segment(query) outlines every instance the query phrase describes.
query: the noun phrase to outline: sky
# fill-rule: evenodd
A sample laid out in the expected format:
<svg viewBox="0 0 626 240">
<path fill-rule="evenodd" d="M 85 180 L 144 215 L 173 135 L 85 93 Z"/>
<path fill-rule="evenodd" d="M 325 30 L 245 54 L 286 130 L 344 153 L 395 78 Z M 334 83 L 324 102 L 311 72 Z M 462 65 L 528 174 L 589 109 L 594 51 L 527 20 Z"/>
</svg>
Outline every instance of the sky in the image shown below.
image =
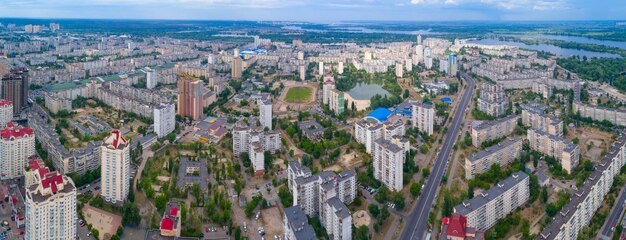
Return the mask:
<svg viewBox="0 0 626 240">
<path fill-rule="evenodd" d="M 148 19 L 187 19 L 210 20 L 276 20 L 322 22 L 327 23 L 356 20 L 413 21 L 446 21 L 469 20 L 507 21 L 518 20 L 622 20 L 626 18 L 626 5 L 623 0 L 0 0 L 0 17 L 29 18 Z"/>
</svg>

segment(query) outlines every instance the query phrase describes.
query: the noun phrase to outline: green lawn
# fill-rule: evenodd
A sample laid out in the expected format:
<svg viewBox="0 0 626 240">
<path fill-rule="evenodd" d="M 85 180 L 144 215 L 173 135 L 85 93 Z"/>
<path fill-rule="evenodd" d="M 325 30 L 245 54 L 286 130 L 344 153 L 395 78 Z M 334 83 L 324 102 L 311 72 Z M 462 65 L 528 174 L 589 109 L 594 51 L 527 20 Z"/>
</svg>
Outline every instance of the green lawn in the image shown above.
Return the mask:
<svg viewBox="0 0 626 240">
<path fill-rule="evenodd" d="M 297 103 L 309 101 L 310 98 L 312 94 L 312 89 L 307 87 L 293 87 L 288 90 L 287 95 L 284 101 Z"/>
</svg>

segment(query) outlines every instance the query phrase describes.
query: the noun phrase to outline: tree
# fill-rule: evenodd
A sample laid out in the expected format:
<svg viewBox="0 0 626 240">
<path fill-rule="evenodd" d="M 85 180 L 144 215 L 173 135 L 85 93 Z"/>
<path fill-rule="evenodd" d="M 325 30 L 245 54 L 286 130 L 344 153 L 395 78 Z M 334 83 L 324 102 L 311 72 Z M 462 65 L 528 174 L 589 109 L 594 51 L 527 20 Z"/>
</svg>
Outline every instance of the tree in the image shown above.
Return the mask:
<svg viewBox="0 0 626 240">
<path fill-rule="evenodd" d="M 419 185 L 419 184 L 415 182 L 411 184 L 410 190 L 409 190 L 411 194 L 415 197 L 417 197 L 421 191 L 421 185 Z"/>
<path fill-rule="evenodd" d="M 369 240 L 371 239 L 371 235 L 369 234 L 369 230 L 367 226 L 365 225 L 359 226 L 361 227 L 355 228 L 353 226 L 353 233 L 352 235 L 354 240 Z"/>
<path fill-rule="evenodd" d="M 123 223 L 125 224 L 134 225 L 138 225 L 141 221 L 141 217 L 139 213 L 139 209 L 138 208 L 134 203 L 126 202 L 123 206 Z"/>
<path fill-rule="evenodd" d="M 409 93 L 408 89 L 405 89 L 403 94 L 403 98 L 405 98 L 405 99 L 409 97 L 410 94 Z"/>
<path fill-rule="evenodd" d="M 369 212 L 374 218 L 378 218 L 377 217 L 380 213 L 380 211 L 377 205 L 374 204 L 370 204 L 368 207 Z"/>
<path fill-rule="evenodd" d="M 240 240 L 241 238 L 241 228 L 238 226 L 235 228 L 234 235 L 235 240 Z"/>
<path fill-rule="evenodd" d="M 155 205 L 158 211 L 160 212 L 164 212 L 167 203 L 167 199 L 165 195 L 160 195 L 155 198 Z"/>
<path fill-rule="evenodd" d="M 548 190 L 546 186 L 544 186 L 543 188 L 542 186 L 541 197 L 541 201 L 542 203 L 546 203 L 548 199 Z"/>
</svg>

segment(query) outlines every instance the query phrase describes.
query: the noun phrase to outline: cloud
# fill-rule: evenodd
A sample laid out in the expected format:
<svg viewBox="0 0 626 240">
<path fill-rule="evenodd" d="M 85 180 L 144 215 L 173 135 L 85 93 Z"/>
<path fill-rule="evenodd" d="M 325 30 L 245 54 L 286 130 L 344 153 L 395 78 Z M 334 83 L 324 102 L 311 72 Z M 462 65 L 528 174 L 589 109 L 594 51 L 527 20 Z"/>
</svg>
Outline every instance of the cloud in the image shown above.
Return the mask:
<svg viewBox="0 0 626 240">
<path fill-rule="evenodd" d="M 410 3 L 416 5 L 460 5 L 481 4 L 486 6 L 490 6 L 506 10 L 525 9 L 542 10 L 554 10 L 565 9 L 567 8 L 567 4 L 566 0 L 410 0 Z"/>
</svg>

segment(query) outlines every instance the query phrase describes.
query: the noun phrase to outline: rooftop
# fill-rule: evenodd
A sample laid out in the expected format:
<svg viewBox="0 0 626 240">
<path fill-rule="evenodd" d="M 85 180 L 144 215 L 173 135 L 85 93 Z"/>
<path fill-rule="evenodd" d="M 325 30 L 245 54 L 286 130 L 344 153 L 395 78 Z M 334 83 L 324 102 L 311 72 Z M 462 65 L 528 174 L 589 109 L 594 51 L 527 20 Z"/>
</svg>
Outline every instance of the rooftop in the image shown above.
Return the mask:
<svg viewBox="0 0 626 240">
<path fill-rule="evenodd" d="M 562 226 L 571 219 L 578 208 L 591 192 L 591 191 L 598 183 L 604 179 L 602 176 L 605 171 L 611 171 L 610 168 L 616 157 L 621 158 L 621 152 L 623 152 L 626 145 L 626 135 L 620 134 L 619 138 L 611 146 L 609 152 L 599 163 L 594 165 L 596 168 L 589 176 L 583 184 L 575 193 L 571 195 L 569 202 L 563 206 L 559 214 L 554 217 L 550 224 L 545 227 L 538 237 L 538 239 L 555 239 L 557 234 L 560 232 Z"/>
<path fill-rule="evenodd" d="M 509 177 L 499 182 L 490 189 L 485 191 L 479 195 L 456 206 L 455 207 L 455 212 L 465 216 L 488 203 L 504 193 L 517 185 L 529 177 L 527 174 L 521 171 L 519 171 L 514 173 Z"/>
</svg>

